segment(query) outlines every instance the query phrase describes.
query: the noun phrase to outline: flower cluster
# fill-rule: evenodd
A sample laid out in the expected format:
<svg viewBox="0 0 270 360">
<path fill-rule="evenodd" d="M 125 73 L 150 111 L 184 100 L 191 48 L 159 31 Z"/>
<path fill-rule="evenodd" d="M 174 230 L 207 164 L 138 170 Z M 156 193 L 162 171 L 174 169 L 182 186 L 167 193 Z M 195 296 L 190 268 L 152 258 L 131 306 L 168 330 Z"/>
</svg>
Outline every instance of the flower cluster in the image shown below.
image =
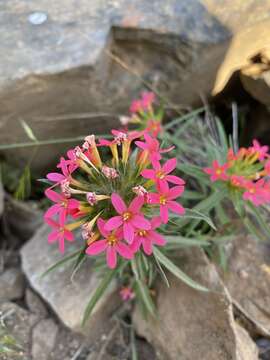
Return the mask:
<svg viewBox="0 0 270 360">
<path fill-rule="evenodd" d="M 270 181 L 267 179 L 270 174 L 270 155 L 268 152 L 268 146 L 261 146 L 257 140 L 253 140 L 253 146 L 246 148 L 242 148 L 236 153 L 230 148 L 227 155 L 227 161 L 224 165 L 219 164 L 217 160 L 214 160 L 211 168 L 205 168 L 204 172 L 210 175 L 211 182 L 214 182 L 219 180 L 227 183 L 229 189 L 241 192 L 243 199 L 251 201 L 256 207 L 270 202 Z"/>
<path fill-rule="evenodd" d="M 161 124 L 163 113 L 162 111 L 155 112 L 154 106 L 155 98 L 155 94 L 151 92 L 143 92 L 140 98 L 135 100 L 132 102 L 129 110 L 130 112 L 130 116 L 124 116 L 120 117 L 120 121 L 122 125 L 126 127 L 127 125 L 131 124 L 135 124 L 139 130 L 145 130 L 154 137 L 157 137 L 162 130 L 162 126 Z"/>
<path fill-rule="evenodd" d="M 180 215 L 184 214 L 184 208 L 175 200 L 183 193 L 185 184 L 182 179 L 171 174 L 177 165 L 175 158 L 162 163 L 162 154 L 172 149 L 162 149 L 157 138 L 147 130 L 126 132 L 116 130 L 112 130 L 112 140 L 101 139 L 97 142 L 94 135 L 87 136 L 83 144 L 67 152 L 67 156 L 60 159 L 57 172 L 49 173 L 46 178 L 53 184 L 44 192 L 46 196 L 54 203 L 47 211 L 44 217 L 46 222 L 52 227 L 52 231 L 49 235 L 49 243 L 58 242 L 60 251 L 64 253 L 66 241 L 75 241 L 73 230 L 80 229 L 83 246 L 87 255 L 94 256 L 105 253 L 108 266 L 114 269 L 117 265 L 117 256 L 127 259 L 132 259 L 135 253 L 142 251 L 147 255 L 151 255 L 153 251 L 153 246 L 164 246 L 166 242 L 158 230 L 161 225 L 168 223 L 170 211 Z M 132 112 L 138 112 L 147 109 L 151 111 L 153 96 L 145 93 L 140 101 L 132 104 Z"/>
</svg>

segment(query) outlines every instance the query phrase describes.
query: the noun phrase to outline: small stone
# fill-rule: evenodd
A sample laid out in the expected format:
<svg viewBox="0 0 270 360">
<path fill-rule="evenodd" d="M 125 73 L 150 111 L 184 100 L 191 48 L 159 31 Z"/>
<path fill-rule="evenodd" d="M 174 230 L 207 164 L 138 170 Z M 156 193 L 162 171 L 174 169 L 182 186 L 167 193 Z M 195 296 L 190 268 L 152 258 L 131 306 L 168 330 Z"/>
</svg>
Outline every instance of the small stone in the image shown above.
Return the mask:
<svg viewBox="0 0 270 360">
<path fill-rule="evenodd" d="M 26 291 L 25 299 L 29 310 L 33 313 L 37 314 L 38 315 L 42 318 L 46 317 L 48 314 L 48 312 L 45 306 L 37 294 L 34 293 L 31 289 L 27 288 Z"/>
<path fill-rule="evenodd" d="M 49 356 L 55 345 L 57 335 L 58 331 L 58 327 L 52 319 L 43 319 L 34 327 L 32 335 L 32 356 L 33 360 L 48 360 Z"/>
<path fill-rule="evenodd" d="M 13 300 L 20 299 L 23 295 L 25 287 L 25 281 L 23 273 L 17 268 L 12 268 L 5 270 L 0 276 L 0 300 Z"/>
<path fill-rule="evenodd" d="M 28 18 L 29 22 L 34 25 L 40 25 L 47 21 L 47 17 L 48 17 L 46 13 L 42 12 L 35 12 L 31 14 L 30 14 Z"/>
<path fill-rule="evenodd" d="M 9 338 L 13 339 L 15 343 L 15 352 L 7 356 L 7 358 L 0 356 L 1 360 L 16 360 L 18 359 L 23 360 L 27 360 L 31 359 L 29 349 L 29 345 L 31 341 L 31 333 L 32 329 L 38 321 L 38 317 L 35 315 L 13 303 L 9 302 L 4 303 L 0 304 L 1 322 L 4 323 L 4 328 L 1 328 Z"/>
<path fill-rule="evenodd" d="M 116 284 L 112 282 L 108 289 L 101 298 L 84 328 L 81 325 L 84 312 L 90 298 L 94 293 L 100 281 L 97 273 L 92 270 L 92 263 L 90 257 L 88 257 L 71 281 L 72 267 L 72 262 L 67 263 L 60 266 L 43 278 L 41 276 L 50 266 L 58 262 L 63 256 L 58 249 L 57 244 L 48 244 L 47 238 L 50 231 L 51 231 L 47 225 L 43 225 L 36 233 L 21 249 L 22 267 L 32 287 L 40 296 L 45 301 L 49 304 L 56 314 L 65 325 L 71 329 L 85 334 L 89 339 L 95 339 L 99 337 L 107 327 L 111 315 L 118 305 L 119 299 L 115 292 Z M 66 251 L 65 256 L 82 248 L 83 241 L 80 236 L 73 242 L 68 244 Z"/>
</svg>

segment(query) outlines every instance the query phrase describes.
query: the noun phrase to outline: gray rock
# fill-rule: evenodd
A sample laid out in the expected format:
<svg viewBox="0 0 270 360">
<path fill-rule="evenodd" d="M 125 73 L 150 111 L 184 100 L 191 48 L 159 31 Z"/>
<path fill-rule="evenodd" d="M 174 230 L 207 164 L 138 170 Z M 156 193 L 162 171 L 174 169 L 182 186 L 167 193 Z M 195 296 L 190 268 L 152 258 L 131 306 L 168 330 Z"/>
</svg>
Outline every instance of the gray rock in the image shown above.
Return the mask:
<svg viewBox="0 0 270 360">
<path fill-rule="evenodd" d="M 256 347 L 247 333 L 234 322 L 230 296 L 220 280 L 217 272 L 212 264 L 210 264 L 203 252 L 198 249 L 183 250 L 181 260 L 183 270 L 190 275 L 193 279 L 206 286 L 210 289 L 209 293 L 200 292 L 189 287 L 179 280 L 170 276 L 169 280 L 171 285 L 168 289 L 165 284 L 161 284 L 158 290 L 157 303 L 158 319 L 143 320 L 137 308 L 133 317 L 136 329 L 139 335 L 144 337 L 156 348 L 159 359 L 174 360 L 191 360 L 200 358 L 210 360 L 226 360 L 230 359 L 239 360 L 254 360 L 259 358 Z"/>
<path fill-rule="evenodd" d="M 12 0 L 2 3 L 0 29 L 3 36 L 0 46 L 1 54 L 0 67 L 6 70 L 0 74 L 0 98 L 2 106 L 0 112 L 0 144 L 6 144 L 28 140 L 18 120 L 25 119 L 39 139 L 48 139 L 78 136 L 93 132 L 103 132 L 117 123 L 117 114 L 125 112 L 130 101 L 142 88 L 141 77 L 169 99 L 169 103 L 189 105 L 199 103 L 201 94 L 209 95 L 214 84 L 217 71 L 225 56 L 233 35 L 244 28 L 253 28 L 255 33 L 257 23 L 269 18 L 270 1 L 266 0 L 263 4 L 254 0 L 248 2 L 224 0 L 222 4 L 209 0 L 177 0 L 169 1 L 123 0 L 60 2 L 40 0 L 38 6 L 34 0 Z M 36 154 L 33 164 L 34 168 L 44 170 L 63 150 L 63 146 L 50 146 L 50 151 L 43 147 Z M 32 154 L 32 149 L 23 148 L 19 152 L 10 150 L 8 159 L 20 163 Z M 131 71 L 121 66 L 111 53 L 120 58 Z M 102 116 L 95 115 L 102 112 Z"/>
<path fill-rule="evenodd" d="M 7 196 L 7 200 L 5 210 L 5 217 L 6 227 L 9 232 L 14 236 L 15 236 L 22 242 L 30 238 L 38 228 L 39 228 L 43 221 L 42 217 L 43 213 L 38 206 L 38 202 L 32 201 L 18 201 L 11 196 Z"/>
<path fill-rule="evenodd" d="M 256 325 L 256 331 L 264 335 L 270 336 L 270 315 L 269 311 L 270 305 L 270 300 L 269 296 L 270 290 L 270 248 L 268 244 L 256 241 L 252 236 L 240 236 L 233 241 L 228 252 L 228 270 L 223 275 L 223 280 L 231 295 L 237 308 L 251 321 Z"/>
<path fill-rule="evenodd" d="M 25 281 L 24 276 L 20 269 L 16 268 L 10 268 L 6 270 L 1 274 L 0 275 L 0 301 L 7 300 L 14 300 L 22 298 L 22 297 L 24 293 L 25 285 Z"/>
<path fill-rule="evenodd" d="M 58 331 L 58 327 L 52 319 L 44 319 L 39 322 L 34 328 L 32 334 L 32 360 L 49 360 L 50 353 L 53 349 L 55 344 Z"/>
<path fill-rule="evenodd" d="M 1 334 L 7 337 L 11 341 L 6 345 L 13 351 L 6 354 L 1 354 L 1 360 L 15 360 L 19 359 L 23 360 L 27 360 L 31 359 L 30 351 L 31 333 L 32 329 L 38 321 L 38 317 L 15 304 L 10 302 L 0 303 L 1 323 Z M 1 338 L 1 346 L 4 339 L 5 338 Z M 5 325 L 2 328 L 2 322 Z"/>
<path fill-rule="evenodd" d="M 22 265 L 24 271 L 32 287 L 51 307 L 64 324 L 71 329 L 84 333 L 90 339 L 96 338 L 106 327 L 110 315 L 117 305 L 116 299 L 114 295 L 115 288 L 113 284 L 110 288 L 104 295 L 96 307 L 86 326 L 82 329 L 81 324 L 85 308 L 91 296 L 95 290 L 100 280 L 95 272 L 92 271 L 90 260 L 85 261 L 72 281 L 70 280 L 71 272 L 71 268 L 69 264 L 59 267 L 43 278 L 39 276 L 63 257 L 58 251 L 57 245 L 49 245 L 47 241 L 47 237 L 50 230 L 45 224 L 36 233 L 23 247 L 21 251 Z M 69 245 L 66 255 L 79 249 L 82 245 L 81 238 Z"/>
<path fill-rule="evenodd" d="M 43 318 L 47 317 L 48 313 L 48 312 L 44 304 L 41 300 L 38 295 L 34 293 L 31 289 L 27 288 L 26 290 L 25 297 L 26 304 L 28 308 L 31 312 L 36 314 Z"/>
</svg>

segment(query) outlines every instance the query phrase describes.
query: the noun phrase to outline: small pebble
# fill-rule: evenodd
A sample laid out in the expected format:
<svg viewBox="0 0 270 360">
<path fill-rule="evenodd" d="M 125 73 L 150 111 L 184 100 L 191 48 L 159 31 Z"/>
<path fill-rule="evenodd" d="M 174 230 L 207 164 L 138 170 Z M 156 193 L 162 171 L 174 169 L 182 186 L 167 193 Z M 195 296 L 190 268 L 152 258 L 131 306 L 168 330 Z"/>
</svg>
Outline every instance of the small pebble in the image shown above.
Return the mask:
<svg viewBox="0 0 270 360">
<path fill-rule="evenodd" d="M 31 24 L 36 25 L 40 25 L 47 21 L 48 16 L 47 15 L 46 13 L 42 12 L 33 12 L 33 13 L 29 15 L 28 19 Z"/>
</svg>

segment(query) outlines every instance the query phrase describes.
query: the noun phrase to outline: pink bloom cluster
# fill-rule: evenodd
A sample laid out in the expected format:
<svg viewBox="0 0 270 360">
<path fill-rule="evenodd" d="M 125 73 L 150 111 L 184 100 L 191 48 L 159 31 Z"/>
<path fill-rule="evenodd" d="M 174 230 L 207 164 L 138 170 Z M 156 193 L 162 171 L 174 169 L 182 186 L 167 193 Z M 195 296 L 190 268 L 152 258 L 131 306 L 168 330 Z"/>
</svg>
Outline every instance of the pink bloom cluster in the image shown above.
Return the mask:
<svg viewBox="0 0 270 360">
<path fill-rule="evenodd" d="M 82 244 L 87 255 L 94 256 L 105 253 L 108 266 L 114 269 L 117 265 L 117 256 L 130 260 L 138 251 L 142 251 L 147 255 L 151 255 L 153 251 L 153 246 L 164 246 L 167 242 L 158 230 L 162 224 L 166 224 L 169 220 L 169 211 L 180 215 L 184 214 L 184 208 L 175 200 L 183 194 L 185 184 L 182 179 L 172 174 L 177 165 L 176 159 L 171 159 L 162 164 L 162 154 L 172 149 L 162 149 L 157 138 L 150 135 L 147 130 L 126 132 L 112 130 L 112 140 L 101 139 L 97 144 L 94 135 L 86 137 L 83 144 L 67 152 L 67 158 L 61 157 L 58 167 L 58 172 L 48 173 L 47 178 L 53 184 L 45 191 L 45 195 L 54 203 L 47 211 L 44 217 L 46 222 L 52 227 L 52 231 L 49 235 L 49 242 L 58 242 L 60 251 L 65 252 L 65 240 L 74 242 L 75 238 L 72 231 L 79 228 L 82 234 Z M 144 94 L 141 102 L 144 109 L 151 106 L 154 97 Z M 107 156 L 110 149 L 111 156 Z"/>
<path fill-rule="evenodd" d="M 129 110 L 130 110 L 131 117 L 124 116 L 120 117 L 120 121 L 122 125 L 126 127 L 129 124 L 136 124 L 136 126 L 143 130 L 146 130 L 151 136 L 157 137 L 159 133 L 161 133 L 162 129 L 162 125 L 161 125 L 163 113 L 160 111 L 156 113 L 154 108 L 155 98 L 155 94 L 152 92 L 143 92 L 140 98 L 135 100 L 132 102 Z"/>
<path fill-rule="evenodd" d="M 227 162 L 224 164 L 219 164 L 217 160 L 213 161 L 212 167 L 203 169 L 209 175 L 212 182 L 219 181 L 227 182 L 229 189 L 233 189 L 241 192 L 243 199 L 251 201 L 256 207 L 270 202 L 270 181 L 267 179 L 270 174 L 270 155 L 268 152 L 268 146 L 261 146 L 257 140 L 253 140 L 253 146 L 246 148 L 240 148 L 236 155 L 230 147 L 227 156 Z"/>
</svg>

